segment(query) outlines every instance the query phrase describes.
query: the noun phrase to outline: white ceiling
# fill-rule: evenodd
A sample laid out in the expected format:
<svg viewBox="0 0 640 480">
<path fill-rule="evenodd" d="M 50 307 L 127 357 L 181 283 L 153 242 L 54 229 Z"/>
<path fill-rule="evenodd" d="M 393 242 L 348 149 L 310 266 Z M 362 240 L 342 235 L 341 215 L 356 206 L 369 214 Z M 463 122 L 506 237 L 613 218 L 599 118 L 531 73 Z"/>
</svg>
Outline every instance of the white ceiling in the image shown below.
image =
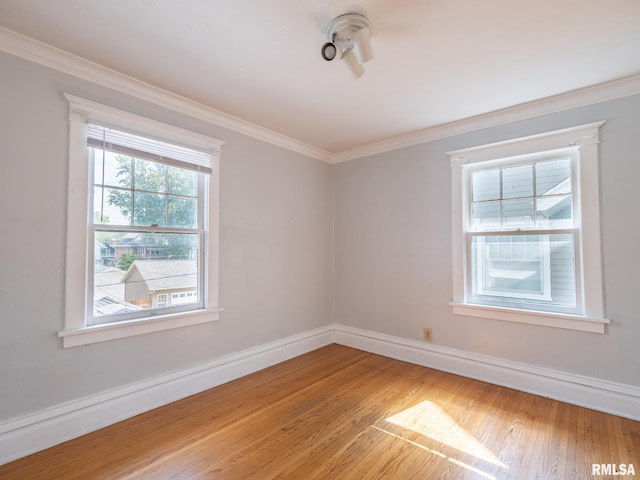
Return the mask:
<svg viewBox="0 0 640 480">
<path fill-rule="evenodd" d="M 0 22 L 1 26 L 178 95 L 333 154 L 407 134 L 640 73 L 640 0 L 363 0 L 356 2 L 341 0 L 0 0 Z M 366 64 L 364 76 L 356 81 L 341 61 L 325 62 L 319 52 L 326 39 L 325 27 L 333 17 L 349 12 L 363 13 L 373 22 L 372 44 L 375 58 Z"/>
</svg>

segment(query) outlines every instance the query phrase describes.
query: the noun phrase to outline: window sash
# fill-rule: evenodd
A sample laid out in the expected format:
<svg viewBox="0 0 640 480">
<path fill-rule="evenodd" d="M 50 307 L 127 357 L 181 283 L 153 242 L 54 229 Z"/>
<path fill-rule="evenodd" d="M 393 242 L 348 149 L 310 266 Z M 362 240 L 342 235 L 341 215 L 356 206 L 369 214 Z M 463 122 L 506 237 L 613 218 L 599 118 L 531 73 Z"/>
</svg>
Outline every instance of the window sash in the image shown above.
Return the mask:
<svg viewBox="0 0 640 480">
<path fill-rule="evenodd" d="M 472 273 L 471 292 L 472 298 L 501 298 L 522 299 L 526 301 L 551 301 L 551 280 L 549 242 L 549 235 L 534 235 L 539 238 L 537 247 L 538 253 L 538 258 L 519 257 L 492 257 L 486 252 L 490 245 L 486 245 L 484 241 L 488 237 L 471 235 L 472 251 L 473 249 L 473 239 L 479 241 L 475 251 L 476 262 L 472 261 L 470 267 Z M 538 282 L 539 286 L 538 291 L 529 291 L 487 286 L 491 268 L 490 263 L 500 263 L 504 265 L 511 263 L 528 264 L 532 265 L 533 271 L 538 271 L 540 278 Z M 518 247 L 526 249 L 533 248 L 525 242 L 523 245 L 513 245 L 513 236 L 498 236 L 497 239 L 502 237 L 510 239 L 508 248 L 511 252 Z M 505 245 L 497 245 L 498 249 L 508 247 Z M 472 274 L 475 267 L 475 275 Z M 513 268 L 513 272 L 518 271 Z"/>
<path fill-rule="evenodd" d="M 576 195 L 579 189 L 578 184 L 577 172 L 578 152 L 573 148 L 568 149 L 560 149 L 556 151 L 505 159 L 487 160 L 478 163 L 464 165 L 463 169 L 465 181 L 464 214 L 464 232 L 500 232 L 526 230 L 532 232 L 541 231 L 545 229 L 538 225 L 538 204 L 542 201 L 563 197 L 569 197 L 571 205 L 571 219 L 564 228 L 568 229 L 580 226 L 579 211 Z M 541 195 L 536 190 L 536 165 L 563 159 L 570 159 L 570 192 L 564 192 L 559 194 Z M 505 196 L 503 190 L 503 176 L 502 169 L 513 167 L 521 167 L 531 165 L 533 170 L 533 194 L 525 196 Z M 473 180 L 473 174 L 493 170 L 500 170 L 500 192 L 498 198 L 491 200 L 474 201 Z M 528 200 L 532 202 L 532 220 L 531 225 L 515 226 L 505 224 L 504 203 L 517 201 Z M 494 202 L 499 204 L 499 219 L 500 225 L 474 226 L 473 206 L 486 205 Z"/>
<path fill-rule="evenodd" d="M 163 307 L 151 307 L 127 313 L 106 314 L 98 316 L 93 316 L 93 308 L 89 309 L 86 325 L 98 325 L 135 320 L 141 320 L 159 315 L 165 315 L 177 313 L 201 310 L 205 308 L 205 292 L 207 287 L 206 283 L 205 268 L 206 261 L 205 244 L 206 232 L 202 229 L 183 229 L 156 227 L 147 227 L 143 228 L 123 226 L 112 227 L 108 225 L 96 224 L 89 227 L 90 245 L 94 245 L 95 233 L 102 231 L 129 233 L 163 233 L 167 234 L 176 233 L 182 234 L 187 233 L 196 234 L 198 238 L 197 281 L 197 302 Z M 95 267 L 94 249 L 89 248 L 88 257 L 88 283 L 86 303 L 93 307 L 95 299 Z"/>
<path fill-rule="evenodd" d="M 94 202 L 93 189 L 89 192 L 88 206 L 91 222 L 88 235 L 89 245 L 95 245 L 97 232 L 147 233 L 152 234 L 196 234 L 198 239 L 197 276 L 197 302 L 176 305 L 160 306 L 150 306 L 141 310 L 100 315 L 96 316 L 93 312 L 95 305 L 96 278 L 94 268 L 96 264 L 95 248 L 89 248 L 87 253 L 88 263 L 87 267 L 88 275 L 86 294 L 87 305 L 93 307 L 87 309 L 87 316 L 85 324 L 89 326 L 137 320 L 142 320 L 159 315 L 164 315 L 201 310 L 205 308 L 205 292 L 207 288 L 205 270 L 207 252 L 205 248 L 205 219 L 207 215 L 205 198 L 207 197 L 207 189 L 206 174 L 202 171 L 192 168 L 188 170 L 196 170 L 196 228 L 133 225 L 135 216 L 132 210 L 129 225 L 102 223 L 93 223 Z M 104 142 L 86 145 L 90 151 L 88 173 L 93 186 L 95 179 L 94 169 L 95 165 L 94 156 L 100 154 L 105 146 Z M 152 154 L 143 159 L 162 164 L 166 164 L 182 168 L 184 166 L 155 160 Z M 130 187 L 121 187 L 132 193 L 132 199 L 135 192 L 140 191 L 135 189 L 135 181 Z M 133 161 L 140 156 L 131 156 L 130 152 L 110 150 L 131 157 Z M 170 195 L 167 191 L 161 195 Z M 103 184 L 99 186 L 106 188 Z"/>
<path fill-rule="evenodd" d="M 470 304 L 505 307 L 577 315 L 583 315 L 583 301 L 580 253 L 580 229 L 574 228 L 572 229 L 554 229 L 533 231 L 527 230 L 487 232 L 466 232 L 465 237 L 465 302 Z M 532 295 L 502 294 L 498 292 L 490 292 L 486 290 L 479 293 L 474 292 L 473 283 L 475 277 L 477 280 L 477 271 L 474 278 L 473 249 L 472 243 L 474 238 L 491 237 L 511 237 L 516 235 L 550 237 L 554 235 L 570 235 L 572 239 L 573 257 L 572 270 L 574 289 L 574 300 L 573 305 L 562 304 L 558 302 L 554 303 L 548 299 L 551 294 L 551 271 L 552 267 L 550 255 L 540 260 L 543 264 L 542 269 L 547 269 L 550 278 L 543 278 L 543 294 L 536 298 Z"/>
<path fill-rule="evenodd" d="M 136 225 L 135 218 L 135 199 L 137 194 L 144 194 L 159 195 L 165 197 L 166 201 L 173 199 L 196 199 L 196 228 L 203 228 L 204 224 L 204 218 L 207 216 L 205 199 L 207 194 L 206 190 L 208 183 L 207 178 L 203 172 L 195 172 L 196 178 L 195 193 L 195 197 L 191 195 L 183 195 L 179 193 L 173 193 L 169 191 L 155 191 L 138 187 L 134 178 L 129 186 L 108 185 L 103 178 L 101 183 L 95 182 L 95 176 L 96 156 L 100 156 L 103 151 L 101 147 L 89 147 L 89 172 L 91 183 L 93 189 L 100 188 L 104 191 L 109 190 L 114 190 L 122 192 L 129 192 L 131 196 L 131 210 L 130 214 L 129 225 Z M 89 205 L 90 212 L 92 212 L 97 212 L 93 192 L 90 192 Z M 164 217 L 165 223 L 169 223 L 169 215 L 168 204 L 165 204 L 165 213 Z M 123 225 L 123 222 L 111 224 L 115 226 Z M 101 205 L 100 212 L 102 217 L 104 205 Z M 134 162 L 138 157 L 128 157 Z M 91 218 L 93 222 L 93 213 L 91 213 Z M 154 162 L 163 165 L 165 165 L 159 162 Z"/>
</svg>

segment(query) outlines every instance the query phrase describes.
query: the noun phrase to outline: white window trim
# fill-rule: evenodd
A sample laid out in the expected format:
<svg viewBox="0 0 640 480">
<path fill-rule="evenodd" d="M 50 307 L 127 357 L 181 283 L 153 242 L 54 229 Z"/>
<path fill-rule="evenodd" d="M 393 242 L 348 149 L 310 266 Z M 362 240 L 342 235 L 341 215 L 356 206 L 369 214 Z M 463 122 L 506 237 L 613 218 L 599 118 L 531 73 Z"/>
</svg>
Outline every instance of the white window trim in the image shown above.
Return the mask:
<svg viewBox="0 0 640 480">
<path fill-rule="evenodd" d="M 610 321 L 605 317 L 602 278 L 598 155 L 599 129 L 605 122 L 602 121 L 482 146 L 448 152 L 451 163 L 452 199 L 453 297 L 450 303 L 454 314 L 598 333 L 603 333 Z M 578 267 L 582 280 L 577 279 L 577 288 L 581 288 L 582 315 L 572 315 L 472 304 L 467 301 L 468 296 L 465 263 L 467 253 L 464 237 L 466 205 L 463 193 L 465 188 L 463 166 L 467 164 L 526 155 L 532 155 L 570 147 L 578 148 L 580 153 L 577 183 L 580 187 L 576 197 L 574 207 L 581 222 L 580 248 L 581 254 Z"/>
<path fill-rule="evenodd" d="M 69 107 L 69 155 L 65 278 L 65 302 L 64 327 L 58 334 L 65 348 L 89 344 L 210 322 L 218 320 L 222 309 L 218 304 L 219 184 L 219 157 L 222 141 L 122 111 L 71 95 L 65 94 Z M 89 304 L 87 292 L 89 284 L 88 260 L 89 226 L 92 219 L 88 208 L 90 185 L 87 139 L 87 125 L 89 121 L 99 122 L 190 147 L 210 151 L 213 157 L 212 172 L 209 176 L 208 196 L 204 199 L 208 204 L 208 216 L 205 220 L 205 249 L 206 261 L 204 274 L 206 279 L 204 308 L 183 313 L 153 316 L 149 318 L 101 325 L 87 326 L 86 321 L 93 306 Z"/>
</svg>

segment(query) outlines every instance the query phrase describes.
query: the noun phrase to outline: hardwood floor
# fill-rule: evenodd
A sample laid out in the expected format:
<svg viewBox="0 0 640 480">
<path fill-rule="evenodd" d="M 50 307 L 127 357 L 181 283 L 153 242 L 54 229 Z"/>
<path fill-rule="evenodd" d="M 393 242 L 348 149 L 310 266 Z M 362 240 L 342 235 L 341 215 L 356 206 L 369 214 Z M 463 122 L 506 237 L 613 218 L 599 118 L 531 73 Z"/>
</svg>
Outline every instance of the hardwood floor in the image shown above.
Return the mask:
<svg viewBox="0 0 640 480">
<path fill-rule="evenodd" d="M 640 422 L 629 420 L 332 344 L 305 355 L 0 467 L 0 479 L 13 479 L 261 479 L 328 480 L 339 479 L 570 479 L 615 478 L 592 475 L 592 464 L 632 465 L 640 479 Z"/>
</svg>

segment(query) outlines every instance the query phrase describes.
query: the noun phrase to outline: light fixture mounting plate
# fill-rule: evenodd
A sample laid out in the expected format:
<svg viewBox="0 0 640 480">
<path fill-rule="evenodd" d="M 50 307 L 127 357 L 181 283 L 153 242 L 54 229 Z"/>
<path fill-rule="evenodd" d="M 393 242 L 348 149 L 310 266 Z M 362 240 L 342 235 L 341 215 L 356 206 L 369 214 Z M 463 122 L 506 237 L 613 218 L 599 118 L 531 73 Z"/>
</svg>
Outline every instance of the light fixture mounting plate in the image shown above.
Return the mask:
<svg viewBox="0 0 640 480">
<path fill-rule="evenodd" d="M 327 39 L 332 42 L 349 41 L 352 34 L 357 31 L 363 28 L 367 28 L 371 34 L 372 32 L 372 24 L 365 16 L 355 13 L 347 13 L 334 18 L 327 27 Z"/>
</svg>

